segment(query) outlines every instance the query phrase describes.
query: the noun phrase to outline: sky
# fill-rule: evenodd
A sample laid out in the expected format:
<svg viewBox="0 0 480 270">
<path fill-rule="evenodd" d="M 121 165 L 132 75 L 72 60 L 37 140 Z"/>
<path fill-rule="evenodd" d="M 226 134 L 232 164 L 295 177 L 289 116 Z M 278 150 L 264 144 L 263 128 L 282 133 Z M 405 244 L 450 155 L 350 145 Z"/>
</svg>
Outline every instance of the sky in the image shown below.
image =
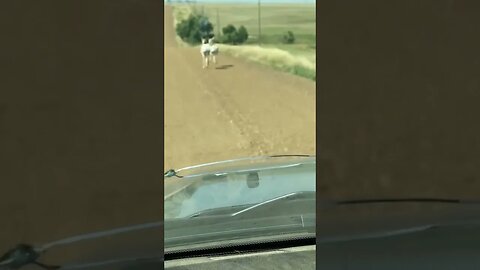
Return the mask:
<svg viewBox="0 0 480 270">
<path fill-rule="evenodd" d="M 197 0 L 197 3 L 258 3 L 258 0 Z M 313 0 L 261 0 L 261 3 L 314 3 L 317 1 Z M 173 3 L 176 0 L 172 0 Z M 163 1 L 166 2 L 166 1 L 167 0 Z"/>
</svg>

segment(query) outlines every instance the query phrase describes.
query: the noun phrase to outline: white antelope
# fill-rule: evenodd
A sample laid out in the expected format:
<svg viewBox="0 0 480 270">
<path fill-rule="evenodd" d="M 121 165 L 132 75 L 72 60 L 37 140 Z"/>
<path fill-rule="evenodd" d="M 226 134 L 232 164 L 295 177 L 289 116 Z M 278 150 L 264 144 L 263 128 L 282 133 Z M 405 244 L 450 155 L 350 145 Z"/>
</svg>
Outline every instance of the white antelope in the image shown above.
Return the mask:
<svg viewBox="0 0 480 270">
<path fill-rule="evenodd" d="M 210 48 L 210 56 L 214 64 L 216 64 L 216 56 L 217 56 L 219 52 L 219 48 L 218 47 L 214 42 L 214 38 L 213 37 L 208 40 L 208 41 Z"/>
<path fill-rule="evenodd" d="M 209 64 L 210 52 L 210 46 L 207 41 L 206 39 L 202 39 L 202 46 L 201 44 L 200 50 L 202 57 L 202 66 L 203 68 L 207 68 Z"/>
</svg>

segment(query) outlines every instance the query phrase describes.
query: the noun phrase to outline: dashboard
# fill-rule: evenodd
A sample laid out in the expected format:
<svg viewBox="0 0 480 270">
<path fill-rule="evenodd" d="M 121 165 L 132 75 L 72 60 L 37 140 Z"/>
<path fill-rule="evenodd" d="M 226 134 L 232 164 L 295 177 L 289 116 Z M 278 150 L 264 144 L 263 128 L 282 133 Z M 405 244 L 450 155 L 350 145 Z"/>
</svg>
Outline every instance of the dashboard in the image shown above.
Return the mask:
<svg viewBox="0 0 480 270">
<path fill-rule="evenodd" d="M 303 269 L 307 270 L 312 269 L 316 269 L 316 252 L 315 245 L 310 246 L 306 246 L 289 248 L 285 248 L 255 253 L 248 253 L 233 255 L 210 257 L 203 257 L 182 259 L 170 261 L 166 261 L 164 265 L 165 269 L 178 270 L 188 270 L 192 269 L 201 270 L 214 270 L 235 269 L 250 270 L 293 269 L 291 270 Z"/>
</svg>

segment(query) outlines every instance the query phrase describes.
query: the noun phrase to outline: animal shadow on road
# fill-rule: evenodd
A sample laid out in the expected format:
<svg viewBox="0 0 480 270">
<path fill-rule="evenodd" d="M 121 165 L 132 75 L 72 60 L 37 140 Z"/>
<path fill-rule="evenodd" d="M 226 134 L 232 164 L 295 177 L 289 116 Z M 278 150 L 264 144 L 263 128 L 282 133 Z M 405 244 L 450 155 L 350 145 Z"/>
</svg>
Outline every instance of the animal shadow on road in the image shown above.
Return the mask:
<svg viewBox="0 0 480 270">
<path fill-rule="evenodd" d="M 222 70 L 227 69 L 232 67 L 235 65 L 222 65 L 218 67 L 215 68 L 218 69 Z"/>
</svg>

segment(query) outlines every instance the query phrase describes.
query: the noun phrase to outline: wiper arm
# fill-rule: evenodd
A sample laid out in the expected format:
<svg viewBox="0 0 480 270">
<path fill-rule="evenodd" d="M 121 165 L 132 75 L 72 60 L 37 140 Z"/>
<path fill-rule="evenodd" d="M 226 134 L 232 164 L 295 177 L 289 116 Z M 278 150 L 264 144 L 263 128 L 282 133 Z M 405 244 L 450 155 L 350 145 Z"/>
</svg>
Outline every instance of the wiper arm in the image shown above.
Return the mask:
<svg viewBox="0 0 480 270">
<path fill-rule="evenodd" d="M 406 203 L 410 202 L 415 203 L 436 203 L 459 204 L 480 204 L 480 200 L 465 200 L 457 199 L 435 198 L 429 198 L 419 197 L 417 198 L 387 198 L 365 199 L 360 199 L 342 200 L 334 201 L 334 204 L 339 205 L 369 204 L 390 203 Z"/>
<path fill-rule="evenodd" d="M 272 158 L 270 159 L 290 157 L 309 158 L 314 158 L 316 155 L 300 154 L 280 154 L 278 155 L 261 156 L 251 157 L 239 158 L 227 160 L 212 162 L 196 165 L 186 167 L 175 170 L 171 169 L 164 173 L 164 178 L 176 177 L 181 178 L 185 177 L 177 174 L 183 171 L 216 165 L 233 163 L 237 162 L 246 161 L 262 160 Z M 282 168 L 291 166 L 291 167 L 300 165 L 299 163 L 285 166 L 280 165 L 271 167 L 272 168 Z M 201 176 L 204 174 L 193 175 L 196 176 Z M 191 174 L 187 177 L 193 177 Z M 231 173 L 229 172 L 222 172 L 225 173 Z M 250 171 L 249 169 L 244 171 Z"/>
<path fill-rule="evenodd" d="M 246 208 L 252 205 L 249 204 L 247 205 L 237 205 L 224 207 L 218 208 L 208 209 L 197 212 L 188 216 L 188 218 L 193 218 L 206 216 L 231 215 L 230 213 L 234 211 L 234 209 L 242 208 Z"/>
<path fill-rule="evenodd" d="M 268 156 L 272 158 L 287 157 L 307 157 L 305 158 L 311 157 L 315 157 L 314 155 L 302 154 L 281 154 L 277 155 L 274 155 Z"/>
<path fill-rule="evenodd" d="M 183 178 L 183 176 L 177 174 L 177 172 L 173 169 L 172 169 L 168 170 L 168 171 L 164 173 L 164 177 L 167 178 L 175 177 L 179 178 Z"/>
<path fill-rule="evenodd" d="M 230 215 L 233 217 L 252 210 L 256 208 L 261 207 L 266 205 L 270 205 L 278 202 L 284 200 L 297 196 L 297 197 L 301 197 L 307 195 L 313 195 L 313 199 L 315 199 L 315 196 L 316 192 L 314 191 L 303 191 L 301 192 L 297 192 L 291 193 L 284 195 L 268 200 L 258 203 L 247 208 L 232 214 Z"/>
<path fill-rule="evenodd" d="M 218 208 L 208 209 L 197 212 L 186 217 L 189 218 L 194 218 L 208 216 L 216 216 L 233 217 L 266 205 L 271 205 L 279 202 L 283 200 L 291 198 L 296 196 L 299 199 L 311 197 L 315 201 L 315 191 L 303 191 L 301 192 L 295 192 L 287 194 L 264 201 L 259 203 L 253 204 L 236 205 Z M 237 211 L 235 210 L 240 208 L 241 210 Z"/>
<path fill-rule="evenodd" d="M 349 205 L 372 204 L 395 203 L 435 203 L 458 204 L 480 204 L 480 200 L 464 200 L 458 199 L 436 198 L 429 198 L 420 197 L 416 198 L 386 198 L 364 199 L 334 200 L 318 200 L 320 205 L 328 205 L 332 206 L 339 205 Z M 312 196 L 315 200 L 315 192 L 312 191 L 304 192 L 295 192 L 284 195 L 252 205 L 243 205 L 224 207 L 220 209 L 208 209 L 192 214 L 187 217 L 192 218 L 209 215 L 215 215 L 227 212 L 231 209 L 238 208 L 244 208 L 241 210 L 224 216 L 236 216 L 254 209 L 260 207 L 273 204 L 283 200 L 297 196 Z"/>
<path fill-rule="evenodd" d="M 283 169 L 288 168 L 297 167 L 301 165 L 301 163 L 292 163 L 294 164 L 280 165 L 275 165 L 267 167 L 265 167 L 250 169 L 235 170 L 229 171 L 228 170 L 224 171 L 220 171 L 213 173 L 209 172 L 207 173 L 203 173 L 188 175 L 183 176 L 178 174 L 180 172 L 186 169 L 185 168 L 177 170 L 171 169 L 164 173 L 164 178 L 169 178 L 173 177 L 182 178 L 191 178 L 211 175 L 220 176 L 227 175 L 231 173 L 237 173 L 235 174 L 253 172 L 257 172 L 265 170 L 278 169 Z"/>
</svg>

